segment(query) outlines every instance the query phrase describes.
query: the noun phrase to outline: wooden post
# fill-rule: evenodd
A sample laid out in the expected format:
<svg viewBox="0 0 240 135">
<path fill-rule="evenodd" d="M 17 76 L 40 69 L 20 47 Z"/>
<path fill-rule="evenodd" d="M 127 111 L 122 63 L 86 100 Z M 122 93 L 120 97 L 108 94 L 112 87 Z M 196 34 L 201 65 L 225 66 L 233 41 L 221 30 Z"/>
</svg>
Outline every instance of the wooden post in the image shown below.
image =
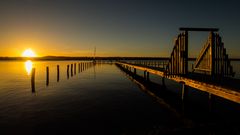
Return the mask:
<svg viewBox="0 0 240 135">
<path fill-rule="evenodd" d="M 83 70 L 83 63 L 80 63 L 81 69 L 81 73 Z"/>
<path fill-rule="evenodd" d="M 78 63 L 78 73 L 80 73 L 80 63 Z"/>
<path fill-rule="evenodd" d="M 46 86 L 50 85 L 49 84 L 49 67 L 47 65 L 46 70 Z"/>
<path fill-rule="evenodd" d="M 67 65 L 67 77 L 69 80 L 69 65 Z"/>
<path fill-rule="evenodd" d="M 74 63 L 74 75 L 76 75 L 76 63 Z"/>
<path fill-rule="evenodd" d="M 31 77 L 31 81 L 32 93 L 35 93 L 35 68 L 32 68 Z"/>
<path fill-rule="evenodd" d="M 73 76 L 73 64 L 71 64 L 71 76 Z"/>
<path fill-rule="evenodd" d="M 59 82 L 59 65 L 57 65 L 57 82 Z"/>
</svg>

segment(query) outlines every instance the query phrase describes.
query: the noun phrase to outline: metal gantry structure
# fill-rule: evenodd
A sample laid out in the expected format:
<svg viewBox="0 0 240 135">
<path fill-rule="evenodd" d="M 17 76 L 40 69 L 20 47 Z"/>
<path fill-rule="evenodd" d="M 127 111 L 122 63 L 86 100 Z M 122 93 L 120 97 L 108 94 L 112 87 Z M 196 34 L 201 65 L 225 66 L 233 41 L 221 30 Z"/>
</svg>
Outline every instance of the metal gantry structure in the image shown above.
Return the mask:
<svg viewBox="0 0 240 135">
<path fill-rule="evenodd" d="M 167 66 L 165 71 L 168 76 L 177 75 L 184 76 L 188 75 L 188 48 L 189 44 L 188 43 L 189 31 L 194 31 L 209 32 L 209 34 L 208 38 L 194 64 L 193 67 L 192 73 L 196 73 L 200 74 L 209 75 L 213 77 L 220 77 L 218 76 L 225 77 L 234 76 L 234 74 L 232 66 L 231 66 L 229 58 L 221 38 L 218 33 L 215 33 L 220 29 L 214 28 L 181 28 L 178 30 L 183 31 L 177 37 L 174 43 L 174 47 L 170 57 L 169 62 Z"/>
<path fill-rule="evenodd" d="M 217 32 L 220 29 L 214 28 L 180 28 L 181 33 L 176 38 L 174 43 L 174 47 L 169 59 L 165 66 L 161 67 L 154 67 L 148 64 L 140 62 L 135 63 L 129 62 L 116 62 L 116 65 L 125 71 L 130 72 L 133 70 L 133 74 L 136 75 L 139 70 L 144 72 L 143 78 L 147 81 L 149 81 L 149 74 L 159 75 L 162 79 L 162 86 L 165 86 L 165 78 L 176 82 L 182 85 L 181 94 L 181 99 L 184 100 L 186 99 L 188 91 L 187 87 L 191 87 L 198 90 L 209 93 L 209 99 L 211 100 L 212 94 L 234 102 L 240 103 L 240 91 L 239 93 L 240 86 L 236 85 L 240 83 L 240 80 L 232 77 L 234 74 L 229 58 L 221 38 Z M 200 52 L 193 65 L 191 71 L 188 70 L 189 64 L 188 52 L 189 42 L 188 43 L 189 35 L 189 31 L 193 31 L 210 32 L 207 40 Z"/>
</svg>

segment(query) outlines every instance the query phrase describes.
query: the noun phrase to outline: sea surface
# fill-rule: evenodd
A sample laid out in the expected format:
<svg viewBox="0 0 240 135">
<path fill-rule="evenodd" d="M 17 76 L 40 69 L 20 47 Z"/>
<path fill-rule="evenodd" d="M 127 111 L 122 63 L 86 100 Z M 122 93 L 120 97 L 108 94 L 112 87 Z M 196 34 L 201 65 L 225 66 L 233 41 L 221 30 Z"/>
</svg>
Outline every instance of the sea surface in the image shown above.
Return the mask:
<svg viewBox="0 0 240 135">
<path fill-rule="evenodd" d="M 121 70 L 114 63 L 92 65 L 83 70 L 77 65 L 88 61 L 0 61 L 0 135 L 11 134 L 79 134 L 87 135 L 96 134 L 129 135 L 146 135 L 169 134 L 213 134 L 240 134 L 240 105 L 215 96 L 213 103 L 209 104 L 208 94 L 192 89 L 189 90 L 189 103 L 181 103 L 180 96 L 180 85 L 166 79 L 166 89 L 162 87 L 150 87 L 131 77 Z M 232 61 L 233 68 L 236 73 L 235 77 L 240 79 L 240 62 Z M 32 89 L 31 74 L 32 68 L 35 68 L 35 90 Z M 154 75 L 149 75 L 152 82 L 161 84 L 161 78 Z M 47 82 L 46 76 L 46 67 L 49 67 L 49 82 Z M 165 95 L 156 93 L 163 90 L 167 91 Z M 60 69 L 58 80 L 57 73 L 57 64 Z M 73 73 L 71 73 L 71 64 L 73 64 Z M 69 65 L 69 75 L 67 72 L 67 65 Z M 76 63 L 76 71 L 74 71 L 74 63 Z"/>
</svg>

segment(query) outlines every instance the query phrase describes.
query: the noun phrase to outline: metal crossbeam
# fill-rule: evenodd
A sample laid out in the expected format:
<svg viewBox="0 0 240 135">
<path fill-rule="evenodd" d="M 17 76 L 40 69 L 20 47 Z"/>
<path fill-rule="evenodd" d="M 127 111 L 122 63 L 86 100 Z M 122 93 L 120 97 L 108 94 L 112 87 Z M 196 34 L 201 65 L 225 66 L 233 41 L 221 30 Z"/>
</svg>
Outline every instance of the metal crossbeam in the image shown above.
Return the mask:
<svg viewBox="0 0 240 135">
<path fill-rule="evenodd" d="M 182 31 L 207 31 L 205 32 L 213 31 L 211 32 L 219 31 L 219 29 L 217 28 L 194 28 L 184 27 L 180 27 L 179 30 Z"/>
</svg>

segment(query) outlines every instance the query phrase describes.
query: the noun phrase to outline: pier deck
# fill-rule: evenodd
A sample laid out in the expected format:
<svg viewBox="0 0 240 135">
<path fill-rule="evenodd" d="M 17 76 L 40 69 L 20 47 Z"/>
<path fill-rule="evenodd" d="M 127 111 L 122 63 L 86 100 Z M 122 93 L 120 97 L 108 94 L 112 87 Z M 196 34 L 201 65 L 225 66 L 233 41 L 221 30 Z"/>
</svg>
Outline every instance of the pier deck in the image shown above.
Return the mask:
<svg viewBox="0 0 240 135">
<path fill-rule="evenodd" d="M 206 92 L 223 98 L 238 103 L 240 103 L 240 90 L 237 85 L 236 83 L 240 84 L 240 80 L 232 78 L 224 78 L 220 81 L 223 82 L 225 83 L 212 82 L 207 80 L 200 80 L 196 78 L 202 78 L 198 76 L 198 74 L 193 73 L 189 73 L 189 75 L 185 76 L 169 76 L 165 74 L 165 70 L 162 68 L 158 68 L 148 67 L 143 65 L 126 63 L 124 62 L 116 62 L 116 64 L 121 66 L 122 67 L 141 70 L 149 73 L 153 74 L 169 79 L 178 83 L 182 83 L 186 85 L 187 86 Z M 236 85 L 231 85 L 231 84 L 235 84 Z"/>
</svg>

